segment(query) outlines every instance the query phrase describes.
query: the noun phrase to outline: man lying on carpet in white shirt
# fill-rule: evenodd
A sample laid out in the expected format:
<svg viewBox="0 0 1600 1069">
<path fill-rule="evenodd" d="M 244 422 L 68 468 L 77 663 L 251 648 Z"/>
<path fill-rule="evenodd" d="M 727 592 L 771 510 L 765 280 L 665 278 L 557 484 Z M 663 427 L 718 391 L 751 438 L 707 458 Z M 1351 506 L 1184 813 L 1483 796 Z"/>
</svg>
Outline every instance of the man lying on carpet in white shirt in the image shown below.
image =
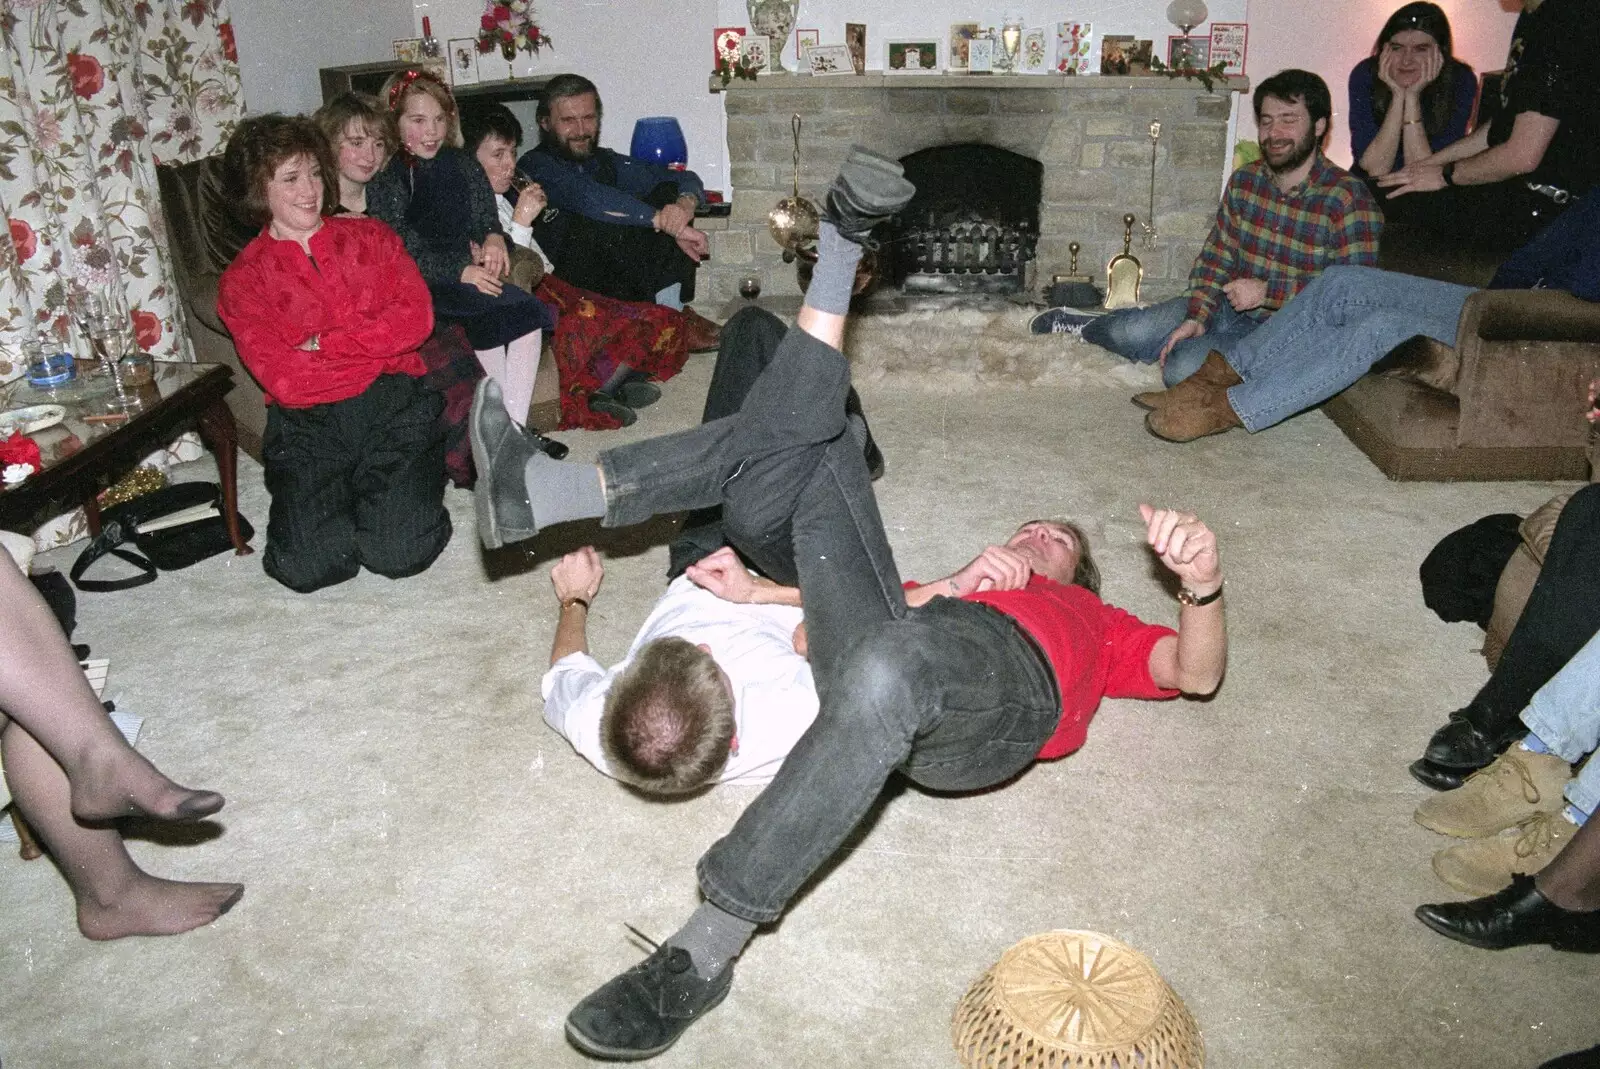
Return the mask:
<svg viewBox="0 0 1600 1069">
<path fill-rule="evenodd" d="M 725 547 L 699 560 L 672 582 L 645 621 L 624 660 L 607 671 L 589 654 L 586 630 L 588 608 L 603 582 L 604 568 L 594 548 L 585 547 L 567 555 L 552 568 L 551 579 L 561 607 L 549 669 L 542 682 L 545 721 L 600 771 L 649 794 L 683 794 L 713 783 L 767 784 L 817 715 L 818 701 L 805 650 L 799 592 L 750 573 L 732 550 Z M 744 604 L 719 597 L 713 590 L 741 598 L 754 597 L 768 603 Z"/>
</svg>

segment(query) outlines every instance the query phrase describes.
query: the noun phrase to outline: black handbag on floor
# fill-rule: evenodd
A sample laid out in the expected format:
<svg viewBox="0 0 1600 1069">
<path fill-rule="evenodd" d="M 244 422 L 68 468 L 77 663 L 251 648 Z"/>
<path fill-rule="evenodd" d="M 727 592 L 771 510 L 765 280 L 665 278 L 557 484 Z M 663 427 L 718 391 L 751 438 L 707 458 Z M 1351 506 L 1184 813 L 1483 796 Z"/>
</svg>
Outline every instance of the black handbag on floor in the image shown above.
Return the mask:
<svg viewBox="0 0 1600 1069">
<path fill-rule="evenodd" d="M 233 547 L 224 517 L 221 489 L 216 483 L 196 482 L 169 485 L 103 511 L 100 532 L 79 555 L 70 572 L 74 584 L 85 592 L 107 592 L 128 589 L 153 582 L 160 571 L 180 570 Z M 83 578 L 91 565 L 108 553 L 138 568 L 137 575 L 105 580 Z M 243 515 L 238 520 L 241 536 L 247 541 L 255 533 Z"/>
</svg>

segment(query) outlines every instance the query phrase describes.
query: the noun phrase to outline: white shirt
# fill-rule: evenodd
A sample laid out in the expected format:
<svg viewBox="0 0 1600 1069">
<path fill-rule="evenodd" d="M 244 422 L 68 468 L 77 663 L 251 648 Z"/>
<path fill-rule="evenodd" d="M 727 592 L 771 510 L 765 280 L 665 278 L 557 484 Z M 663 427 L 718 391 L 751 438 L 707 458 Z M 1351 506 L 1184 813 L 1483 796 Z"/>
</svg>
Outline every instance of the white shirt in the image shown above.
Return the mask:
<svg viewBox="0 0 1600 1069">
<path fill-rule="evenodd" d="M 541 260 L 547 273 L 554 273 L 553 264 L 532 236 L 532 226 L 514 222 L 514 207 L 505 197 L 497 194 L 495 198 L 501 226 L 510 240 L 515 244 L 523 246 L 534 252 Z"/>
<path fill-rule="evenodd" d="M 770 781 L 795 743 L 816 718 L 818 701 L 809 663 L 793 650 L 792 633 L 803 617 L 802 610 L 790 606 L 730 604 L 681 577 L 672 582 L 640 629 L 625 660 L 607 670 L 587 653 L 571 653 L 552 666 L 542 679 L 545 721 L 601 772 L 613 776 L 600 743 L 600 720 L 606 696 L 613 682 L 646 643 L 668 635 L 708 646 L 715 661 L 730 678 L 734 695 L 736 730 L 734 747 L 717 781 L 724 783 L 759 785 Z"/>
</svg>

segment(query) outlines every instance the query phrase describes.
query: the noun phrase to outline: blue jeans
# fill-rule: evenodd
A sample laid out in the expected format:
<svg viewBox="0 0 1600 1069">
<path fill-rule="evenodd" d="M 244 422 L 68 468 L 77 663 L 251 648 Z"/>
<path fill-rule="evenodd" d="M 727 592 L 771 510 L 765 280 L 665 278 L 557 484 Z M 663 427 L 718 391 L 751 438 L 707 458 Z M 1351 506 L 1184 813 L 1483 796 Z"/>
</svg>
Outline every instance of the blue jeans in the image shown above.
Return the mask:
<svg viewBox="0 0 1600 1069">
<path fill-rule="evenodd" d="M 1188 297 L 1183 295 L 1143 309 L 1122 309 L 1094 319 L 1083 328 L 1082 338 L 1138 363 L 1156 363 L 1166 338 L 1184 322 L 1188 314 Z M 1227 356 L 1260 325 L 1256 320 L 1236 312 L 1225 301 L 1213 315 L 1204 334 L 1181 342 L 1174 347 L 1162 369 L 1164 385 L 1170 387 L 1191 376 L 1203 363 L 1209 351 L 1215 349 Z"/>
<path fill-rule="evenodd" d="M 1453 345 L 1464 301 L 1474 290 L 1468 287 L 1360 266 L 1338 265 L 1328 267 L 1257 330 L 1224 355 L 1244 382 L 1228 390 L 1228 400 L 1245 427 L 1253 432 L 1269 427 L 1348 388 L 1397 345 L 1419 334 Z"/>
<path fill-rule="evenodd" d="M 1530 731 L 1548 746 L 1550 751 L 1573 764 L 1600 747 L 1600 635 L 1590 640 L 1549 682 L 1538 690 L 1520 717 Z M 1566 799 L 1582 812 L 1593 814 L 1600 801 L 1600 761 L 1590 758 L 1565 790 Z"/>
<path fill-rule="evenodd" d="M 1052 672 L 1011 620 L 981 605 L 942 597 L 921 608 L 909 608 L 875 502 L 861 447 L 846 430 L 847 361 L 838 351 L 794 328 L 781 339 L 738 413 L 682 432 L 602 452 L 610 526 L 639 522 L 655 514 L 721 504 L 727 538 L 772 578 L 800 586 L 806 609 L 811 662 L 820 700 L 819 718 L 789 754 L 776 777 L 699 861 L 700 888 L 713 905 L 753 923 L 770 922 L 848 837 L 896 771 L 933 790 L 974 790 L 1004 781 L 1029 766 L 1056 726 L 1061 711 Z"/>
</svg>

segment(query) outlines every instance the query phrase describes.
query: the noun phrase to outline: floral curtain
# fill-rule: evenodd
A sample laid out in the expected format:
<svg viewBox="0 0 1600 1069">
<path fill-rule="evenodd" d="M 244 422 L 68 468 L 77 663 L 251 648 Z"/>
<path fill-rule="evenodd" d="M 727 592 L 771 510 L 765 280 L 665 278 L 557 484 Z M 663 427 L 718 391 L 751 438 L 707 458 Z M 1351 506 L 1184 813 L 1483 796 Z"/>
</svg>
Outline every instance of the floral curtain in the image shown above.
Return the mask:
<svg viewBox="0 0 1600 1069">
<path fill-rule="evenodd" d="M 94 290 L 119 294 L 130 311 L 138 344 L 161 360 L 193 358 L 178 304 L 159 205 L 155 165 L 197 159 L 220 151 L 244 109 L 237 56 L 226 0 L 0 0 L 0 204 L 12 241 L 0 241 L 0 383 L 21 375 L 18 343 L 46 326 L 66 340 L 68 296 Z"/>
</svg>

